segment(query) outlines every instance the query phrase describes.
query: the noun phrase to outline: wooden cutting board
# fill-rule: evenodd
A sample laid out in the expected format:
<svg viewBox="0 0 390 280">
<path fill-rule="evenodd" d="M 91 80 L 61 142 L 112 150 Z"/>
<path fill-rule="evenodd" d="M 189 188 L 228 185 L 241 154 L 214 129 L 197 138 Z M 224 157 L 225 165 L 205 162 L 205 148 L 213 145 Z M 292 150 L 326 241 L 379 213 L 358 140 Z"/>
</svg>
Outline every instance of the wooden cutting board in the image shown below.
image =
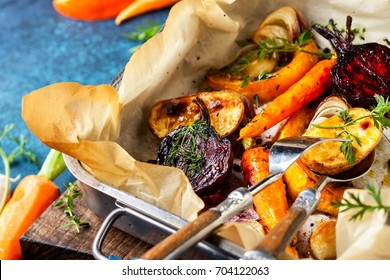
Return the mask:
<svg viewBox="0 0 390 280">
<path fill-rule="evenodd" d="M 89 210 L 84 203 L 82 198 L 75 199 L 74 214 L 80 216 L 81 220 L 89 222 L 91 226 L 81 229 L 78 234 L 74 228 L 67 228 L 61 227 L 69 221 L 62 208 L 58 208 L 53 205 L 46 210 L 27 231 L 20 240 L 24 259 L 30 259 L 49 260 L 62 259 L 83 260 L 94 259 L 92 252 L 92 243 L 101 225 L 102 221 Z M 129 259 L 140 256 L 152 246 L 134 237 L 115 228 L 112 228 L 104 241 L 102 250 L 105 256 L 113 255 L 120 258 Z"/>
</svg>

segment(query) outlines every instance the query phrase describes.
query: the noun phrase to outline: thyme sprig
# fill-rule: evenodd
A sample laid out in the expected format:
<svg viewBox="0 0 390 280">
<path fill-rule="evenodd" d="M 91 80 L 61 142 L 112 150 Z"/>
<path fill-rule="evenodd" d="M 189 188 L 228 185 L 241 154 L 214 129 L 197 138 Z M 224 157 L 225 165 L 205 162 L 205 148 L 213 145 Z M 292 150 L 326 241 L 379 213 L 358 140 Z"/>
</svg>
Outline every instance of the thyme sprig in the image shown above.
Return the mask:
<svg viewBox="0 0 390 280">
<path fill-rule="evenodd" d="M 332 202 L 332 205 L 340 209 L 340 212 L 345 212 L 354 209 L 358 211 L 350 217 L 350 220 L 358 220 L 362 218 L 366 212 L 383 211 L 385 212 L 390 211 L 390 206 L 383 205 L 381 198 L 381 187 L 375 187 L 369 184 L 364 187 L 368 192 L 368 193 L 374 200 L 376 204 L 374 205 L 370 205 L 366 204 L 361 201 L 360 197 L 352 193 L 349 193 L 349 198 L 344 198 L 340 201 Z"/>
<path fill-rule="evenodd" d="M 236 65 L 229 69 L 229 73 L 236 75 L 241 75 L 244 71 L 248 70 L 251 65 L 253 61 L 260 61 L 266 58 L 270 58 L 274 53 L 282 53 L 295 52 L 299 51 L 316 55 L 324 57 L 328 57 L 330 55 L 325 53 L 319 52 L 310 52 L 302 49 L 303 46 L 313 40 L 311 33 L 311 29 L 307 29 L 301 33 L 297 41 L 293 42 L 285 38 L 279 37 L 272 39 L 266 39 L 257 41 L 258 47 L 257 49 L 250 52 L 246 55 L 241 58 Z M 261 80 L 270 78 L 275 76 L 275 74 L 267 73 L 262 72 L 257 78 L 257 80 Z M 243 82 L 241 86 L 244 86 L 248 84 L 250 80 L 249 74 L 239 79 Z"/>
<path fill-rule="evenodd" d="M 80 227 L 85 227 L 89 226 L 89 222 L 81 221 L 80 218 L 73 213 L 74 200 L 81 195 L 81 193 L 77 184 L 73 183 L 69 183 L 69 184 L 64 186 L 68 189 L 67 190 L 62 199 L 55 203 L 55 207 L 60 207 L 65 206 L 64 211 L 68 218 L 69 222 L 62 225 L 62 226 L 66 228 L 67 227 L 73 226 L 78 233 L 80 232 Z"/>
<path fill-rule="evenodd" d="M 337 115 L 343 122 L 343 124 L 338 126 L 328 126 L 312 124 L 312 126 L 319 128 L 326 129 L 341 129 L 341 130 L 336 137 L 340 137 L 344 134 L 346 139 L 351 139 L 352 141 L 347 142 L 343 142 L 340 147 L 341 152 L 343 153 L 346 159 L 349 164 L 353 164 L 356 160 L 355 150 L 352 144 L 354 140 L 361 147 L 361 138 L 353 134 L 347 130 L 348 126 L 354 125 L 357 121 L 367 118 L 373 118 L 374 126 L 379 130 L 381 126 L 384 128 L 390 128 L 390 120 L 386 118 L 385 114 L 390 113 L 390 102 L 388 97 L 385 101 L 384 96 L 375 95 L 375 97 L 377 104 L 375 107 L 371 107 L 370 110 L 371 110 L 369 114 L 362 116 L 358 118 L 353 118 L 348 109 L 338 112 Z"/>
<path fill-rule="evenodd" d="M 174 145 L 171 149 L 169 154 L 166 160 L 166 165 L 175 166 L 178 158 L 184 158 L 187 168 L 186 176 L 191 177 L 197 172 L 200 172 L 205 164 L 206 160 L 202 151 L 197 151 L 197 146 L 196 135 L 203 139 L 207 139 L 207 135 L 205 133 L 205 127 L 207 127 L 207 123 L 203 120 L 200 119 L 195 121 L 188 126 L 184 128 L 182 128 L 176 136 L 177 140 Z M 185 147 L 184 143 L 189 143 L 188 147 Z"/>
</svg>

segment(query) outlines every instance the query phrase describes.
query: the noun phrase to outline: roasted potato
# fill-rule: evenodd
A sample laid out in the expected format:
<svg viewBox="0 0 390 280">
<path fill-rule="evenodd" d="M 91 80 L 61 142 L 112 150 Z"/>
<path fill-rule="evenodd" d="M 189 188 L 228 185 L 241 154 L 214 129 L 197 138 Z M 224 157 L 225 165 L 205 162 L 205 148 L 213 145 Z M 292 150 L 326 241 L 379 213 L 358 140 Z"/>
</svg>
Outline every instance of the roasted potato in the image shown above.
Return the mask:
<svg viewBox="0 0 390 280">
<path fill-rule="evenodd" d="M 192 102 L 198 97 L 203 100 L 210 114 L 211 124 L 223 138 L 234 132 L 239 126 L 243 118 L 248 107 L 245 98 L 241 95 L 232 91 L 222 90 L 224 91 L 206 92 L 160 101 L 156 103 L 152 106 L 149 121 L 149 127 L 152 133 L 160 139 L 164 138 L 170 131 L 183 126 L 187 126 L 200 117 L 200 109 Z"/>
<path fill-rule="evenodd" d="M 312 255 L 314 259 L 325 260 L 329 260 L 336 259 L 337 255 L 336 254 L 336 222 L 337 221 L 333 220 L 318 222 L 309 240 L 310 246 L 311 255 Z"/>
<path fill-rule="evenodd" d="M 301 158 L 302 162 L 312 170 L 321 174 L 332 175 L 340 173 L 349 169 L 360 162 L 374 149 L 381 139 L 382 133 L 382 128 L 375 128 L 373 119 L 371 117 L 363 118 L 346 127 L 346 130 L 351 134 L 359 138 L 361 143 L 359 145 L 354 137 L 352 137 L 352 143 L 354 152 L 357 160 L 352 164 L 348 163 L 347 159 L 340 149 L 341 143 L 339 142 L 328 142 L 317 145 L 305 153 Z M 331 128 L 321 128 L 312 126 L 302 135 L 306 136 L 335 138 L 340 137 L 346 138 L 346 133 L 341 133 L 343 129 L 341 128 L 334 128 L 342 126 L 344 122 L 337 114 L 323 121 L 320 125 L 323 127 L 333 127 Z M 350 115 L 354 120 L 371 114 L 368 110 L 361 108 L 353 108 L 348 111 Z"/>
</svg>

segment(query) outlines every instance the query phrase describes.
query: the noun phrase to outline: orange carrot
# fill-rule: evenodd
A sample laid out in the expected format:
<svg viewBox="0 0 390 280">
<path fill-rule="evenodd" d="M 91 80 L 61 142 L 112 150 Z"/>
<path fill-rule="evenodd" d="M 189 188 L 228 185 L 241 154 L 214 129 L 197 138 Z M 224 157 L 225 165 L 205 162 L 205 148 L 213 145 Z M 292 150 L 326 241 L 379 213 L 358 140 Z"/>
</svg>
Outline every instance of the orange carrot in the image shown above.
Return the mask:
<svg viewBox="0 0 390 280">
<path fill-rule="evenodd" d="M 22 179 L 16 188 L 10 200 L 6 205 L 0 217 L 0 260 L 19 259 L 23 258 L 19 242 L 19 239 L 29 227 L 44 211 L 53 201 L 59 197 L 59 189 L 53 182 L 43 177 L 36 175 L 29 175 Z"/>
<path fill-rule="evenodd" d="M 253 200 L 254 208 L 260 219 L 260 223 L 264 228 L 266 233 L 273 229 L 278 222 L 285 216 L 288 211 L 288 204 L 286 191 L 286 187 L 282 179 L 280 179 L 273 183 L 258 193 L 254 195 Z M 241 165 L 244 179 L 247 184 L 252 185 L 265 178 L 269 173 L 269 150 L 262 147 L 256 147 L 245 150 L 241 160 Z M 289 246 L 286 250 L 294 256 L 299 256 L 296 248 Z"/>
<path fill-rule="evenodd" d="M 52 4 L 55 10 L 60 14 L 64 16 L 72 19 L 81 20 L 89 20 L 91 21 L 109 19 L 114 18 L 124 9 L 131 3 L 135 0 L 53 0 Z"/>
<path fill-rule="evenodd" d="M 254 117 L 245 127 L 240 130 L 240 139 L 243 138 L 257 137 L 263 132 L 283 120 L 292 115 L 310 102 L 324 93 L 331 86 L 331 80 L 330 69 L 335 65 L 336 61 L 335 59 L 330 59 L 328 60 L 323 60 L 319 62 L 297 82 L 290 87 L 287 91 L 277 97 L 261 112 Z"/>
<path fill-rule="evenodd" d="M 214 90 L 229 89 L 240 93 L 252 100 L 255 95 L 258 95 L 260 101 L 264 103 L 272 100 L 284 92 L 293 84 L 303 77 L 318 61 L 318 56 L 310 53 L 314 53 L 318 51 L 316 44 L 313 42 L 308 43 L 302 47 L 302 51 L 297 51 L 294 55 L 294 57 L 288 65 L 275 72 L 275 76 L 267 79 L 256 81 L 250 81 L 247 86 L 242 86 L 242 81 L 233 75 L 224 73 L 211 74 L 207 78 L 208 85 Z"/>
<path fill-rule="evenodd" d="M 0 215 L 0 260 L 22 259 L 22 254 L 19 239 L 32 224 L 59 196 L 59 188 L 51 181 L 65 169 L 65 165 L 62 158 L 62 154 L 56 151 L 51 150 L 38 175 L 29 175 L 23 178 L 16 187 L 10 200 L 8 201 Z"/>
<path fill-rule="evenodd" d="M 115 24 L 119 25 L 124 21 L 128 19 L 132 18 L 145 13 L 161 9 L 173 6 L 175 4 L 181 0 L 135 0 L 134 2 L 129 5 L 123 10 L 119 13 L 115 20 Z"/>
<path fill-rule="evenodd" d="M 260 222 L 266 229 L 266 231 L 270 230 L 275 226 L 277 222 L 281 220 L 288 211 L 288 205 L 285 185 L 282 179 L 279 180 L 268 186 L 253 197 L 254 208 L 260 218 Z M 257 147 L 255 148 L 251 148 L 245 151 L 242 157 L 241 162 L 242 170 L 245 182 L 249 185 L 253 185 L 266 177 L 269 173 L 269 150 L 262 147 Z"/>
</svg>

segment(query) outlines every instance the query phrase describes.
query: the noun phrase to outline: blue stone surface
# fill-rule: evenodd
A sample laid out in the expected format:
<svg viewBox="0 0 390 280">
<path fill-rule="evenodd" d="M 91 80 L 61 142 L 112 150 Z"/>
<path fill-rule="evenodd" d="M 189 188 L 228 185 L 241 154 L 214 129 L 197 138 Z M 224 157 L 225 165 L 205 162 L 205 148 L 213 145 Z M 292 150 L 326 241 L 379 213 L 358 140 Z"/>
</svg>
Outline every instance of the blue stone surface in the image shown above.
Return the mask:
<svg viewBox="0 0 390 280">
<path fill-rule="evenodd" d="M 115 25 L 114 20 L 94 21 L 78 21 L 64 17 L 56 12 L 52 6 L 52 0 L 0 0 L 0 125 L 1 132 L 7 124 L 14 123 L 16 127 L 11 131 L 11 135 L 18 137 L 22 134 L 28 141 L 27 146 L 33 150 L 42 164 L 50 149 L 31 133 L 21 117 L 21 105 L 22 97 L 30 92 L 50 84 L 67 81 L 96 85 L 110 82 L 113 77 L 125 66 L 131 55 L 130 49 L 139 44 L 126 38 L 124 34 L 133 32 L 138 26 L 145 26 L 145 20 L 152 20 L 163 24 L 167 17 L 169 9 L 153 12 L 131 19 L 119 26 Z M 14 178 L 18 175 L 23 177 L 29 174 L 36 174 L 39 170 L 39 166 L 19 160 L 11 168 L 11 174 Z M 76 180 L 67 170 L 55 180 L 63 192 L 66 183 Z M 14 146 L 8 142 L 3 142 L 2 147 L 8 154 Z M 4 173 L 2 161 L 0 167 L 0 173 Z M 18 181 L 13 184 L 13 189 L 17 185 Z"/>
</svg>

